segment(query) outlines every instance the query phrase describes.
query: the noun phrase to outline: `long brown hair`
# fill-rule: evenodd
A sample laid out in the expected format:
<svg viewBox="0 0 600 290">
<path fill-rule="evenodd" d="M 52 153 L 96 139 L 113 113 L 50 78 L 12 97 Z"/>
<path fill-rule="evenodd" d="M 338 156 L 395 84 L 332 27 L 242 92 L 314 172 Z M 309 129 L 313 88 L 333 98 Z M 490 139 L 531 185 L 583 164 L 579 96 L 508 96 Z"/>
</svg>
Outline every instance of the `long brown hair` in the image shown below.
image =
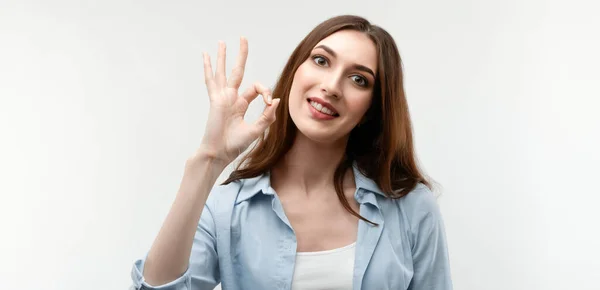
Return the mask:
<svg viewBox="0 0 600 290">
<path fill-rule="evenodd" d="M 297 129 L 289 114 L 289 96 L 295 72 L 302 63 L 310 56 L 310 52 L 319 41 L 340 30 L 354 30 L 367 34 L 375 44 L 378 54 L 378 70 L 374 87 L 372 104 L 365 116 L 365 121 L 351 131 L 344 157 L 336 169 L 334 176 L 335 189 L 339 199 L 345 209 L 353 215 L 370 223 L 351 208 L 342 190 L 344 174 L 356 162 L 358 169 L 366 176 L 375 181 L 388 198 L 401 198 L 410 192 L 419 183 L 432 187 L 417 166 L 413 145 L 412 126 L 403 83 L 402 64 L 398 49 L 391 35 L 383 29 L 358 16 L 350 15 L 343 15 L 331 18 L 319 24 L 301 41 L 291 55 L 274 87 L 273 97 L 281 99 L 276 115 L 276 120 L 259 139 L 249 153 L 242 157 L 239 164 L 223 185 L 236 180 L 255 177 L 266 172 L 276 164 L 291 148 Z"/>
</svg>

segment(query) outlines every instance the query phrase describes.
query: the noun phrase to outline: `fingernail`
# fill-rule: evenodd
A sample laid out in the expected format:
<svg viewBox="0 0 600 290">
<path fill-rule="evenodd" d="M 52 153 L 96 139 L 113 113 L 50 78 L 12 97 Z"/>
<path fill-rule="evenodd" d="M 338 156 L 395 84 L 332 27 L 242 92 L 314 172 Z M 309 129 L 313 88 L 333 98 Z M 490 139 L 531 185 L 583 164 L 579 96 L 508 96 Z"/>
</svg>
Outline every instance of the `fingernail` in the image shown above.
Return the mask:
<svg viewBox="0 0 600 290">
<path fill-rule="evenodd" d="M 273 100 L 271 95 L 268 95 L 268 103 L 271 104 L 272 104 Z"/>
</svg>

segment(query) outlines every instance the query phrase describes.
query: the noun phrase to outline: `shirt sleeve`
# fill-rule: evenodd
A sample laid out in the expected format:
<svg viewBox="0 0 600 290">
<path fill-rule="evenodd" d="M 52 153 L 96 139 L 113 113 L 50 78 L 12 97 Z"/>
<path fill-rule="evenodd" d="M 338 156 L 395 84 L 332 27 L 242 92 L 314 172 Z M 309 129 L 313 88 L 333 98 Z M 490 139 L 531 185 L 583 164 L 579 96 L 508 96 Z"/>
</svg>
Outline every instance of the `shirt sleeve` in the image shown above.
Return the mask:
<svg viewBox="0 0 600 290">
<path fill-rule="evenodd" d="M 143 276 L 143 270 L 145 261 L 147 256 L 142 259 L 137 260 L 132 267 L 131 276 L 133 283 L 129 290 L 197 290 L 214 289 L 220 281 L 217 250 L 216 245 L 216 228 L 212 213 L 209 207 L 206 205 L 203 211 L 195 234 L 188 268 L 180 277 L 168 283 L 161 285 L 151 285 L 146 282 Z"/>
<path fill-rule="evenodd" d="M 413 260 L 413 276 L 408 288 L 410 290 L 449 290 L 453 289 L 450 267 L 448 250 L 444 224 L 440 210 L 433 193 L 424 185 L 420 185 L 416 190 L 408 195 L 410 203 L 410 209 L 412 218 L 410 220 L 412 247 L 411 248 Z"/>
</svg>

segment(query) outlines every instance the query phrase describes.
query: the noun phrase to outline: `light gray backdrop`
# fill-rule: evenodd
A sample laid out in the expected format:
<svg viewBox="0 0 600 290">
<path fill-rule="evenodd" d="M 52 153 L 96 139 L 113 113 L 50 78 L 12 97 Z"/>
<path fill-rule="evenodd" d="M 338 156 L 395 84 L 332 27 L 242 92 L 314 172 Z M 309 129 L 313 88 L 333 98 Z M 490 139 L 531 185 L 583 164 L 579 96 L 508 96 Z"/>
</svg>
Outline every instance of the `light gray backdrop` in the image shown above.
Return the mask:
<svg viewBox="0 0 600 290">
<path fill-rule="evenodd" d="M 202 51 L 209 51 L 215 60 L 218 39 L 227 41 L 229 56 L 236 56 L 240 34 L 249 38 L 250 51 L 244 87 L 256 81 L 272 86 L 293 48 L 310 29 L 330 16 L 348 13 L 359 14 L 386 28 L 395 37 L 404 59 L 408 97 L 413 118 L 418 155 L 426 172 L 438 182 L 439 201 L 446 223 L 455 289 L 465 290 L 520 289 L 596 289 L 599 269 L 599 165 L 599 38 L 598 3 L 575 1 L 294 1 L 32 1 L 0 0 L 0 259 L 0 289 L 126 289 L 132 262 L 147 252 L 171 204 L 182 176 L 184 161 L 199 144 L 207 114 L 208 100 L 203 82 Z M 252 120 L 261 112 L 263 102 L 254 102 L 248 115 Z"/>
</svg>

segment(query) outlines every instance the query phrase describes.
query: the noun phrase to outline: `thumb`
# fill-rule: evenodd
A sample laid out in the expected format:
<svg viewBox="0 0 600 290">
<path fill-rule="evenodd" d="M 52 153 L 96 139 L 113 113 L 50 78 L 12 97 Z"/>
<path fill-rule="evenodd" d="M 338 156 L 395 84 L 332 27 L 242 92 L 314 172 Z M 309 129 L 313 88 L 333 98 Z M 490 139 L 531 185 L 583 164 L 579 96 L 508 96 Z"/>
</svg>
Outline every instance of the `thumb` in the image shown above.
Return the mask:
<svg viewBox="0 0 600 290">
<path fill-rule="evenodd" d="M 255 121 L 254 126 L 254 130 L 259 134 L 263 133 L 276 119 L 276 111 L 280 103 L 280 100 L 281 99 L 277 98 L 272 100 L 272 104 L 267 106 L 264 110 L 262 115 Z"/>
</svg>

